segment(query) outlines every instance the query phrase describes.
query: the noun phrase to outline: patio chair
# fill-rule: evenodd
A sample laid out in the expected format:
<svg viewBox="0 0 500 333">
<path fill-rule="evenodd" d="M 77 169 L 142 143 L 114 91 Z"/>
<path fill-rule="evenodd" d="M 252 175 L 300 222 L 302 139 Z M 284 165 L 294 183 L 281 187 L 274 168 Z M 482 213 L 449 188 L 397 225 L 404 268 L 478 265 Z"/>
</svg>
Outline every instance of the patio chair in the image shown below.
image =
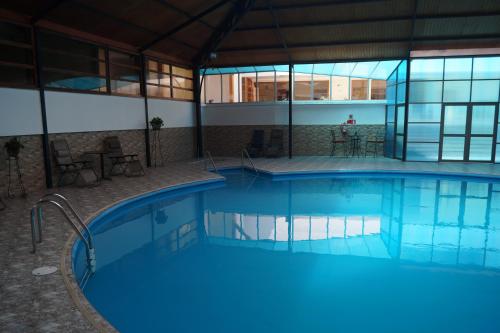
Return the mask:
<svg viewBox="0 0 500 333">
<path fill-rule="evenodd" d="M 284 151 L 283 136 L 283 130 L 279 129 L 272 129 L 269 143 L 266 148 L 266 157 L 277 157 L 281 155 Z"/>
<path fill-rule="evenodd" d="M 373 157 L 374 157 L 378 156 L 379 146 L 381 146 L 381 151 L 383 152 L 385 142 L 385 138 L 380 132 L 375 135 L 367 138 L 365 145 L 365 157 L 367 156 L 368 152 L 373 153 Z"/>
<path fill-rule="evenodd" d="M 57 168 L 60 174 L 60 177 L 58 181 L 58 186 L 63 186 L 66 175 L 71 175 L 72 177 L 68 185 L 75 184 L 79 179 L 81 182 L 81 186 L 95 186 L 99 184 L 99 178 L 93 167 L 92 161 L 86 160 L 74 160 L 71 153 L 68 143 L 65 139 L 58 139 L 51 142 L 51 147 Z"/>
<path fill-rule="evenodd" d="M 144 170 L 138 158 L 138 154 L 124 154 L 122 148 L 119 138 L 116 136 L 112 136 L 104 138 L 104 151 L 106 152 L 106 156 L 111 160 L 111 167 L 110 174 L 115 175 L 122 174 L 128 177 L 135 176 L 141 176 L 145 175 Z"/>
<path fill-rule="evenodd" d="M 331 141 L 332 147 L 330 156 L 335 156 L 336 150 L 337 150 L 337 146 L 342 146 L 344 156 L 347 157 L 348 153 L 348 149 L 347 142 L 345 138 L 346 137 L 337 138 L 337 137 L 333 128 L 331 131 Z"/>
<path fill-rule="evenodd" d="M 262 155 L 264 150 L 265 143 L 264 142 L 264 130 L 254 130 L 252 136 L 251 142 L 248 144 L 246 149 L 251 157 L 258 157 Z"/>
</svg>

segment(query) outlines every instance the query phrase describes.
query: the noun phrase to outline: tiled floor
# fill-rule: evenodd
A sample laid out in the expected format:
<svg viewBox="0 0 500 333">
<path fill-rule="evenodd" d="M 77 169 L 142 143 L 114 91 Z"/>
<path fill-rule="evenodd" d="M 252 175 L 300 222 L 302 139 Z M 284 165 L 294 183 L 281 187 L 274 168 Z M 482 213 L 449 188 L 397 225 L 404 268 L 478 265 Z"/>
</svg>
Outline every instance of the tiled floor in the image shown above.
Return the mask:
<svg viewBox="0 0 500 333">
<path fill-rule="evenodd" d="M 31 240 L 29 222 L 29 208 L 44 193 L 31 193 L 27 199 L 19 199 L 7 200 L 8 208 L 0 213 L 0 332 L 91 332 L 96 331 L 73 303 L 64 284 L 61 272 L 46 277 L 32 277 L 31 270 L 43 265 L 59 266 L 62 250 L 71 233 L 58 214 L 48 208 L 46 214 L 47 222 L 44 226 L 44 240 L 36 254 L 31 254 Z M 100 209 L 125 198 L 172 185 L 216 178 L 221 176 L 203 170 L 203 163 L 184 163 L 170 164 L 162 168 L 148 169 L 145 177 L 136 178 L 116 177 L 111 181 L 105 181 L 97 188 L 80 188 L 68 187 L 56 190 L 74 202 L 83 217 L 87 218 Z M 404 163 L 399 161 L 380 158 L 363 158 L 343 159 L 323 157 L 298 157 L 291 160 L 286 158 L 270 159 L 255 159 L 255 166 L 262 171 L 272 173 L 316 171 L 367 170 L 387 170 L 433 172 L 451 172 L 500 177 L 500 165 L 453 163 Z M 218 168 L 240 165 L 240 160 L 232 158 L 214 158 Z"/>
</svg>

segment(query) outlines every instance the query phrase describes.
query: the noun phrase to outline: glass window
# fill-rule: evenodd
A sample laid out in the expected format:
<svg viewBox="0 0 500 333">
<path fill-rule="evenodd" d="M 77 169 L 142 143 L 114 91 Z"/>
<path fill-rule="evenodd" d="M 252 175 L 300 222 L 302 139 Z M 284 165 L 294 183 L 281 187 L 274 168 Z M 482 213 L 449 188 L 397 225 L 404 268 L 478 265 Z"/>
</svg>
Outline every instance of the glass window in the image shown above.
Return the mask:
<svg viewBox="0 0 500 333">
<path fill-rule="evenodd" d="M 295 73 L 294 76 L 294 99 L 297 100 L 311 100 L 311 86 L 312 74 L 307 74 Z"/>
<path fill-rule="evenodd" d="M 171 89 L 172 88 L 168 87 L 153 85 L 147 85 L 147 90 L 148 96 L 153 97 L 167 98 L 171 98 Z"/>
<path fill-rule="evenodd" d="M 205 87 L 206 98 L 206 102 L 207 104 L 214 103 L 221 103 L 221 75 L 206 75 L 204 79 L 204 83 L 203 84 Z"/>
<path fill-rule="evenodd" d="M 241 101 L 242 102 L 256 102 L 257 100 L 257 88 L 256 84 L 257 80 L 256 73 L 255 72 L 251 73 L 241 73 L 240 76 Z"/>
<path fill-rule="evenodd" d="M 473 79 L 500 79 L 500 57 L 474 57 L 473 75 Z"/>
<path fill-rule="evenodd" d="M 31 29 L 26 27 L 5 22 L 0 22 L 0 40 L 15 42 L 22 43 L 31 44 Z"/>
<path fill-rule="evenodd" d="M 175 75 L 187 78 L 193 78 L 193 73 L 191 69 L 184 68 L 175 66 L 172 66 L 172 74 Z"/>
<path fill-rule="evenodd" d="M 444 127 L 443 134 L 456 134 L 460 135 L 465 134 L 467 118 L 467 106 L 457 105 L 459 106 L 453 105 L 446 105 L 444 112 Z"/>
<path fill-rule="evenodd" d="M 411 70 L 410 77 L 412 81 L 419 80 L 443 80 L 443 71 L 444 59 L 415 59 L 411 61 Z"/>
<path fill-rule="evenodd" d="M 332 100 L 349 100 L 349 77 L 332 76 Z"/>
<path fill-rule="evenodd" d="M 443 98 L 443 102 L 470 102 L 470 89 L 471 81 L 445 81 L 444 83 Z"/>
<path fill-rule="evenodd" d="M 194 96 L 193 95 L 193 91 L 183 89 L 173 88 L 173 98 L 185 100 L 193 100 Z"/>
<path fill-rule="evenodd" d="M 471 137 L 470 142 L 469 160 L 480 161 L 490 161 L 492 158 L 493 139 L 490 137 Z"/>
<path fill-rule="evenodd" d="M 401 62 L 397 69 L 397 83 L 406 82 L 407 70 L 407 61 L 405 60 Z"/>
<path fill-rule="evenodd" d="M 404 134 L 405 115 L 405 107 L 403 106 L 398 106 L 397 109 L 397 134 Z"/>
<path fill-rule="evenodd" d="M 405 103 L 406 95 L 406 83 L 401 83 L 397 85 L 397 103 Z"/>
<path fill-rule="evenodd" d="M 478 134 L 493 135 L 494 131 L 495 121 L 495 105 L 474 105 L 472 110 L 471 129 L 471 134 Z"/>
<path fill-rule="evenodd" d="M 46 83 L 46 87 L 61 89 L 81 90 L 85 90 L 99 92 L 107 92 L 106 79 L 104 78 L 92 76 L 80 75 L 72 73 L 61 72 L 51 71 L 44 71 L 44 78 Z"/>
<path fill-rule="evenodd" d="M 316 100 L 329 100 L 330 98 L 330 76 L 326 75 L 313 74 L 313 99 Z"/>
<path fill-rule="evenodd" d="M 175 87 L 193 90 L 193 80 L 182 77 L 180 77 L 172 76 L 172 82 L 174 87 Z M 166 84 L 169 83 L 168 79 L 167 81 L 163 82 Z"/>
<path fill-rule="evenodd" d="M 396 86 L 387 86 L 386 91 L 387 96 L 386 97 L 387 101 L 391 103 L 395 103 L 396 101 Z"/>
<path fill-rule="evenodd" d="M 368 79 L 364 79 L 352 78 L 351 81 L 351 100 L 367 100 L 368 98 Z"/>
<path fill-rule="evenodd" d="M 222 84 L 222 103 L 231 103 L 238 102 L 238 75 L 236 74 L 225 74 L 221 76 Z"/>
<path fill-rule="evenodd" d="M 395 154 L 396 158 L 397 158 L 401 159 L 402 157 L 403 148 L 404 138 L 402 135 L 398 135 L 396 138 L 396 147 Z"/>
<path fill-rule="evenodd" d="M 472 93 L 471 102 L 496 102 L 499 100 L 500 82 L 499 80 L 474 80 L 472 84 Z"/>
<path fill-rule="evenodd" d="M 394 122 L 395 116 L 395 105 L 387 105 L 387 116 L 386 122 Z"/>
<path fill-rule="evenodd" d="M 109 51 L 109 58 L 110 78 L 111 92 L 116 94 L 133 95 L 141 95 L 140 82 L 141 74 L 140 61 L 140 57 L 136 55 L 114 51 Z"/>
<path fill-rule="evenodd" d="M 407 161 L 437 161 L 439 152 L 439 144 L 435 143 L 410 143 L 410 141 L 407 145 Z"/>
<path fill-rule="evenodd" d="M 117 80 L 111 80 L 111 91 L 114 93 L 126 95 L 140 95 L 140 83 L 138 82 L 125 81 Z"/>
<path fill-rule="evenodd" d="M 263 102 L 271 102 L 275 100 L 275 86 L 274 82 L 275 78 L 274 79 L 275 74 L 273 70 L 272 72 L 257 72 L 258 78 L 258 101 Z"/>
<path fill-rule="evenodd" d="M 2 65 L 0 63 L 0 83 L 8 85 L 14 85 L 14 86 L 18 85 L 23 86 L 25 85 L 30 86 L 34 85 L 34 70 L 32 69 Z"/>
<path fill-rule="evenodd" d="M 409 109 L 408 122 L 441 122 L 441 104 L 409 104 Z"/>
<path fill-rule="evenodd" d="M 438 143 L 440 139 L 440 124 L 422 124 L 408 123 L 408 141 L 417 142 L 433 142 Z"/>
<path fill-rule="evenodd" d="M 0 40 L 0 61 L 5 62 L 21 64 L 33 64 L 33 52 L 31 47 L 21 47 L 3 44 Z"/>
<path fill-rule="evenodd" d="M 371 80 L 371 94 L 370 99 L 375 100 L 384 100 L 386 97 L 386 81 L 384 80 Z"/>
<path fill-rule="evenodd" d="M 410 82 L 410 96 L 409 94 L 410 103 L 417 103 L 421 102 L 425 103 L 434 102 L 442 102 L 442 82 L 432 82 Z"/>
<path fill-rule="evenodd" d="M 277 96 L 276 97 L 277 101 L 288 101 L 289 97 L 289 73 L 287 72 L 278 72 L 277 70 L 276 75 L 276 92 Z"/>
<path fill-rule="evenodd" d="M 464 149 L 465 137 L 443 137 L 443 144 L 442 159 L 447 160 L 463 160 L 464 156 Z"/>
<path fill-rule="evenodd" d="M 445 61 L 445 69 L 444 80 L 456 80 L 465 79 L 470 80 L 472 73 L 472 58 L 446 58 Z"/>
</svg>

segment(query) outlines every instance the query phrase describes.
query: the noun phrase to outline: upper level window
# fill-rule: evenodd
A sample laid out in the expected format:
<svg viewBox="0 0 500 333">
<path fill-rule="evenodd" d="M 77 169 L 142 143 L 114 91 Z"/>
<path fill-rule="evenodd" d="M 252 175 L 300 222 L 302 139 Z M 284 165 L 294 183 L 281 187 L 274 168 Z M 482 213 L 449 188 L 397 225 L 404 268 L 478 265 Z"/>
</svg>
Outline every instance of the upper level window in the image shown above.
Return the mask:
<svg viewBox="0 0 500 333">
<path fill-rule="evenodd" d="M 351 99 L 354 100 L 367 100 L 368 98 L 368 80 L 366 79 L 358 79 L 352 78 L 351 81 Z"/>
<path fill-rule="evenodd" d="M 146 87 L 148 96 L 153 97 L 172 98 L 171 78 L 170 77 L 171 69 L 169 64 L 164 64 L 160 62 L 152 60 L 147 60 L 147 68 Z"/>
<path fill-rule="evenodd" d="M 172 78 L 173 94 L 173 98 L 185 100 L 193 100 L 194 97 L 193 92 L 193 74 L 192 70 L 176 66 L 172 66 Z"/>
<path fill-rule="evenodd" d="M 64 37 L 58 34 L 45 32 L 40 35 L 40 42 L 42 49 L 41 60 L 42 58 L 43 80 L 46 87 L 59 89 L 82 90 L 101 92 L 107 92 L 106 67 L 106 63 L 105 50 L 94 45 Z"/>
<path fill-rule="evenodd" d="M 140 57 L 136 55 L 114 51 L 109 51 L 110 84 L 112 93 L 116 94 L 137 96 L 141 95 L 141 89 L 140 84 L 141 74 Z"/>
<path fill-rule="evenodd" d="M 8 23 L 0 22 L 0 84 L 12 86 L 35 86 L 35 76 L 33 56 L 32 36 L 32 32 L 30 28 Z"/>
<path fill-rule="evenodd" d="M 370 92 L 371 94 L 370 99 L 375 100 L 385 100 L 386 98 L 386 81 L 384 80 L 372 80 L 371 83 L 371 88 Z"/>
</svg>

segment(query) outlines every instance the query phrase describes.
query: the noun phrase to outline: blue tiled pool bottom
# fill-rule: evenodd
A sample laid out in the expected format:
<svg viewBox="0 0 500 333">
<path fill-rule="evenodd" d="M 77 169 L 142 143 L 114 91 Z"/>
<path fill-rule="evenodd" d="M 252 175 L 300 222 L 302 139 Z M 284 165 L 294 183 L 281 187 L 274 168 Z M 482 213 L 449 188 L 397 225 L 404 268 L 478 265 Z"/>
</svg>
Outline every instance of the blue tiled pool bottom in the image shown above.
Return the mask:
<svg viewBox="0 0 500 333">
<path fill-rule="evenodd" d="M 439 332 L 500 332 L 500 197 L 500 183 L 482 179 L 378 174 L 287 178 L 274 180 L 239 171 L 226 171 L 226 182 L 167 192 L 130 202 L 99 218 L 92 225 L 97 249 L 98 269 L 85 286 L 84 293 L 96 309 L 121 332 Z M 79 246 L 75 255 L 77 276 L 85 259 Z"/>
</svg>

